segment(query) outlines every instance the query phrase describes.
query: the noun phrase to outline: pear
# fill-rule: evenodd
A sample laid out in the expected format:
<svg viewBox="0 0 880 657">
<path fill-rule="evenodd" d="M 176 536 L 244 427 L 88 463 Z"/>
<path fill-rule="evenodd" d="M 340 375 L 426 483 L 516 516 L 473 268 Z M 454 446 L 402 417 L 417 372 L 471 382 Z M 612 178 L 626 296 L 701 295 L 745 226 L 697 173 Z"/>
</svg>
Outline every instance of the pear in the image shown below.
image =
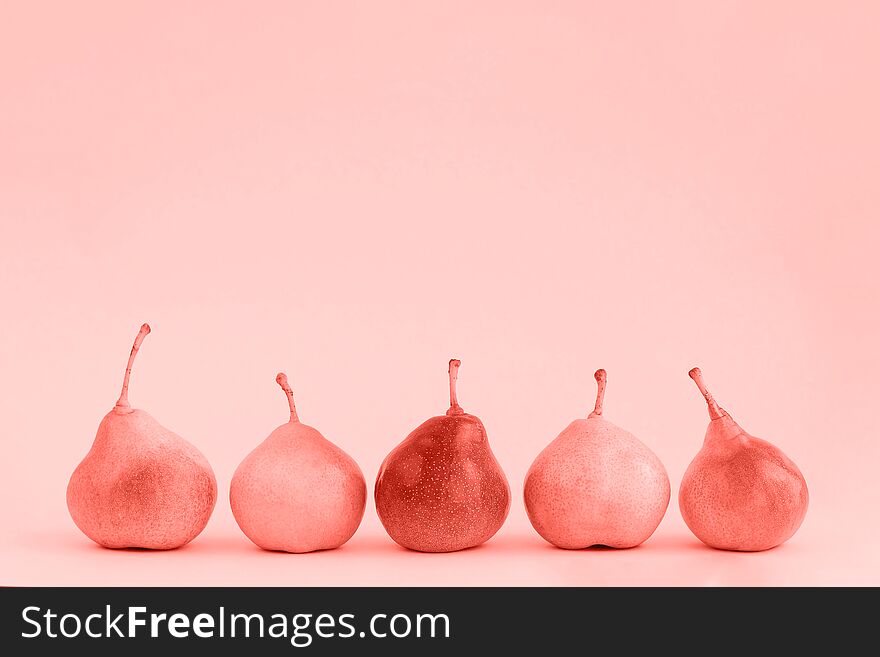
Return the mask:
<svg viewBox="0 0 880 657">
<path fill-rule="evenodd" d="M 171 549 L 186 545 L 204 529 L 215 506 L 217 491 L 215 476 L 206 458 L 193 445 L 161 425 L 145 411 L 131 408 L 128 399 L 128 391 L 133 362 L 142 342 L 151 329 L 145 323 L 137 335 L 129 357 L 121 393 L 115 407 L 102 419 L 91 449 L 72 474 L 67 490 L 67 505 L 73 521 L 90 539 L 107 548 L 130 548 Z"/>
<path fill-rule="evenodd" d="M 315 429 L 300 422 L 287 376 L 280 372 L 275 379 L 287 396 L 290 412 L 289 421 L 275 429 L 267 438 L 245 457 L 233 475 L 229 496 L 233 514 L 240 528 L 250 540 L 263 549 L 299 553 L 338 548 L 349 540 L 357 529 L 363 517 L 366 501 L 366 483 L 360 468 L 350 456 Z"/>
<path fill-rule="evenodd" d="M 403 547 L 422 552 L 447 552 L 461 550 L 482 544 L 494 535 L 504 523 L 510 509 L 510 489 L 506 478 L 489 445 L 485 428 L 479 418 L 463 411 L 457 400 L 456 385 L 459 360 L 454 359 L 449 362 L 450 407 L 445 415 L 430 418 L 411 432 L 385 459 L 381 466 L 375 485 L 375 503 L 381 522 L 392 539 Z"/>
<path fill-rule="evenodd" d="M 535 530 L 548 542 L 560 548 L 579 549 L 597 545 L 619 548 L 634 548 L 651 536 L 664 516 L 670 497 L 670 485 L 664 466 L 653 452 L 632 434 L 606 420 L 602 414 L 607 377 L 604 369 L 595 372 L 598 390 L 594 411 L 585 419 L 575 419 L 536 457 L 525 478 L 524 497 L 527 514 Z"/>
<path fill-rule="evenodd" d="M 783 452 L 770 443 L 746 433 L 716 402 L 706 386 L 699 368 L 694 368 L 688 372 L 707 401 L 710 420 L 702 447 L 685 472 L 679 492 L 679 505 L 684 520 L 696 537 L 709 546 L 720 549 L 743 551 L 758 551 L 770 549 L 788 540 L 800 527 L 808 507 L 808 492 L 805 480 L 798 468 Z"/>
</svg>

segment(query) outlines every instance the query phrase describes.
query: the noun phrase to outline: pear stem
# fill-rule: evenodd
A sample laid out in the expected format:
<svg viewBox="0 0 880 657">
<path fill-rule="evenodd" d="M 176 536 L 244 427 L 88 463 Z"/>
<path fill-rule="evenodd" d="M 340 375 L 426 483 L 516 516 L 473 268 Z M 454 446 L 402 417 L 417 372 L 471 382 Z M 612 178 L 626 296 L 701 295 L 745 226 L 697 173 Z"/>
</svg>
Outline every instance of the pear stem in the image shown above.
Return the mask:
<svg viewBox="0 0 880 657">
<path fill-rule="evenodd" d="M 277 374 L 276 381 L 285 393 L 288 400 L 290 411 L 290 422 L 299 422 L 299 420 L 295 406 L 292 390 L 288 382 L 287 375 L 282 372 Z"/>
<path fill-rule="evenodd" d="M 603 411 L 603 405 L 607 379 L 607 374 L 604 369 L 600 369 L 595 372 L 595 379 L 598 385 L 598 390 L 593 412 L 587 417 L 594 417 L 601 416 Z"/>
<path fill-rule="evenodd" d="M 719 406 L 711 393 L 706 386 L 701 370 L 696 366 L 689 371 L 689 375 L 694 381 L 707 402 L 709 414 L 712 420 L 722 418 L 725 413 Z"/>
<path fill-rule="evenodd" d="M 454 415 L 463 414 L 463 410 L 459 404 L 457 398 L 456 382 L 461 361 L 457 359 L 451 359 L 449 362 L 448 372 L 449 376 L 450 406 L 447 415 Z"/>
<path fill-rule="evenodd" d="M 144 323 L 141 327 L 134 341 L 127 364 L 122 387 L 121 393 L 115 405 L 117 409 L 131 409 L 128 399 L 128 392 L 133 363 L 141 345 L 144 339 L 151 331 L 149 324 Z"/>
</svg>

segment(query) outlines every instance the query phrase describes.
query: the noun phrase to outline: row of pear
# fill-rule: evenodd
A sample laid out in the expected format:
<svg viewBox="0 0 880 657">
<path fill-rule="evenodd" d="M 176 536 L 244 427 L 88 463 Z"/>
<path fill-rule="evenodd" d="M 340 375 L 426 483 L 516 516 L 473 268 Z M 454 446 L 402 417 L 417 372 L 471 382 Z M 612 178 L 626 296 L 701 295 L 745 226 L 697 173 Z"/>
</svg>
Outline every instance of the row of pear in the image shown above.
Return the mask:
<svg viewBox="0 0 880 657">
<path fill-rule="evenodd" d="M 206 525 L 216 504 L 217 486 L 213 470 L 200 451 L 127 401 L 134 358 L 151 327 L 144 323 L 132 346 L 118 402 L 102 420 L 90 451 L 74 471 L 67 489 L 67 505 L 74 522 L 90 539 L 107 548 L 173 549 L 192 541 Z M 546 540 L 559 548 L 576 549 L 597 545 L 619 548 L 635 547 L 651 536 L 667 511 L 671 488 L 664 465 L 642 441 L 603 417 L 606 372 L 596 371 L 598 390 L 594 411 L 586 418 L 575 420 L 536 457 L 524 480 L 524 503 L 533 528 Z M 418 426 L 384 459 L 374 485 L 377 514 L 390 537 L 403 547 L 424 552 L 449 552 L 477 546 L 498 532 L 510 511 L 510 486 L 490 447 L 482 421 L 462 409 L 456 395 L 459 360 L 448 363 L 450 409 Z M 366 484 L 361 469 L 351 457 L 315 429 L 299 421 L 288 379 L 282 372 L 275 378 L 287 396 L 291 417 L 243 459 L 232 477 L 229 496 L 232 512 L 242 532 L 260 548 L 298 553 L 337 548 L 350 539 L 362 520 L 366 503 Z M 708 547 L 746 551 L 766 550 L 784 542 L 798 530 L 808 507 L 807 484 L 797 466 L 772 444 L 748 434 L 714 400 L 697 367 L 689 372 L 707 402 L 710 420 L 702 447 L 686 471 L 679 490 L 679 508 L 688 527 Z"/>
</svg>

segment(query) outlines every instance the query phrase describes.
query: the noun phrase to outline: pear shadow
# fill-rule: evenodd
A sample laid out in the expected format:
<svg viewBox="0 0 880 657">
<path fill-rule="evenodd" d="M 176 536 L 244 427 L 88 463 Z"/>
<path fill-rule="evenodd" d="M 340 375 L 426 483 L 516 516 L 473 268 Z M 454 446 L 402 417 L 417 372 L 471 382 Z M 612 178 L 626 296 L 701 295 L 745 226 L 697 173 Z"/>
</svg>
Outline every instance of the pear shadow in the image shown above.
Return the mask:
<svg viewBox="0 0 880 657">
<path fill-rule="evenodd" d="M 601 544 L 595 544 L 579 548 L 565 548 L 553 545 L 548 543 L 548 546 L 553 550 L 558 552 L 571 554 L 584 553 L 608 553 L 612 554 L 617 553 L 630 553 L 634 551 L 643 551 L 645 548 L 645 542 L 634 546 L 618 547 Z"/>
<path fill-rule="evenodd" d="M 510 551 L 554 553 L 563 554 L 574 554 L 584 552 L 607 552 L 611 553 L 620 552 L 627 552 L 641 548 L 644 544 L 628 547 L 615 547 L 602 544 L 597 544 L 576 548 L 567 548 L 554 545 L 536 533 L 532 535 L 520 534 L 503 538 L 505 547 Z"/>
<path fill-rule="evenodd" d="M 352 551 L 380 554 L 391 554 L 401 557 L 405 555 L 413 555 L 409 558 L 439 558 L 445 555 L 451 555 L 467 553 L 474 553 L 486 548 L 486 543 L 454 551 L 440 552 L 435 552 L 415 550 L 405 547 L 397 543 L 389 536 L 369 536 L 358 540 L 356 544 L 351 546 Z"/>
<path fill-rule="evenodd" d="M 269 549 L 261 547 L 253 542 L 242 532 L 237 535 L 233 534 L 209 537 L 199 540 L 199 547 L 203 547 L 204 551 L 219 554 L 246 556 L 250 558 L 276 559 L 287 558 L 292 559 L 325 558 L 329 555 L 335 555 L 343 552 L 348 554 L 359 551 L 358 546 L 351 544 L 355 541 L 354 537 L 342 545 L 334 548 L 328 548 L 302 552 L 292 552 L 281 549 Z"/>
<path fill-rule="evenodd" d="M 756 555 L 774 553 L 790 546 L 786 543 L 765 550 L 755 551 L 730 550 L 721 548 L 717 548 L 707 545 L 691 534 L 678 533 L 651 537 L 638 547 L 644 547 L 653 552 L 683 553 L 681 552 L 701 553 L 705 555 Z"/>
<path fill-rule="evenodd" d="M 252 543 L 253 549 L 248 551 L 251 553 L 259 553 L 268 555 L 283 556 L 294 558 L 319 558 L 325 555 L 332 555 L 337 554 L 344 549 L 346 544 L 331 548 L 324 548 L 300 552 L 296 552 L 279 549 L 263 548 Z"/>
<path fill-rule="evenodd" d="M 402 548 L 409 552 L 417 554 L 438 556 L 464 554 L 472 554 L 481 552 L 491 548 L 489 540 L 483 543 L 458 550 L 434 552 L 414 550 L 407 548 Z"/>
<path fill-rule="evenodd" d="M 181 553 L 193 550 L 192 542 L 173 548 L 152 548 L 132 546 L 124 547 L 107 547 L 96 544 L 93 545 L 102 551 L 106 551 L 111 553 L 148 554 L 175 553 Z"/>
<path fill-rule="evenodd" d="M 101 553 L 111 555 L 140 555 L 144 558 L 150 555 L 173 554 L 183 554 L 195 551 L 191 542 L 180 547 L 165 549 L 160 549 L 140 547 L 122 547 L 118 548 L 112 547 L 106 547 L 90 541 L 85 548 L 89 553 L 94 554 Z"/>
<path fill-rule="evenodd" d="M 736 550 L 721 548 L 717 548 L 701 543 L 699 544 L 706 550 L 716 553 L 738 555 L 762 555 L 775 553 L 784 550 L 788 547 L 787 542 L 773 547 L 761 550 Z"/>
<path fill-rule="evenodd" d="M 447 552 L 424 552 L 403 547 L 396 543 L 389 536 L 368 535 L 357 539 L 351 547 L 352 552 L 392 555 L 399 557 L 408 558 L 404 555 L 413 555 L 412 558 L 453 558 L 457 555 L 525 554 L 567 552 L 548 543 L 539 536 L 525 533 L 515 533 L 507 535 L 497 535 L 481 544 L 459 550 Z"/>
</svg>

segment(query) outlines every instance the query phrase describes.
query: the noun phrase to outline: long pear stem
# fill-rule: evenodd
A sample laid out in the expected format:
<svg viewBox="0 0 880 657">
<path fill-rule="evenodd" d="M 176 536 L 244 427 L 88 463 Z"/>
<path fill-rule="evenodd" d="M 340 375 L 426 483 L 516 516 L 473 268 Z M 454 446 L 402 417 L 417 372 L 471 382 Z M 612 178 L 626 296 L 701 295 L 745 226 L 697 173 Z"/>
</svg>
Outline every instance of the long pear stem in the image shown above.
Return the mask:
<svg viewBox="0 0 880 657">
<path fill-rule="evenodd" d="M 607 380 L 607 374 L 604 369 L 600 369 L 595 372 L 595 379 L 598 385 L 598 390 L 593 412 L 587 417 L 596 417 L 602 415 L 604 398 Z"/>
<path fill-rule="evenodd" d="M 720 419 L 725 413 L 719 406 L 711 393 L 706 386 L 701 370 L 696 366 L 689 371 L 689 375 L 694 381 L 707 402 L 709 414 L 711 419 Z"/>
<path fill-rule="evenodd" d="M 296 411 L 292 390 L 288 382 L 287 375 L 282 372 L 277 374 L 276 381 L 285 393 L 288 400 L 290 411 L 290 422 L 300 422 Z"/>
<path fill-rule="evenodd" d="M 128 392 L 133 363 L 141 345 L 144 339 L 151 331 L 149 324 L 144 323 L 141 327 L 134 341 L 127 364 L 122 387 L 121 393 L 116 403 L 116 409 L 131 409 L 128 399 Z"/>
<path fill-rule="evenodd" d="M 461 361 L 457 359 L 451 359 L 449 362 L 448 372 L 449 376 L 450 406 L 447 415 L 454 415 L 463 414 L 463 410 L 460 406 L 457 399 L 456 382 Z"/>
</svg>

